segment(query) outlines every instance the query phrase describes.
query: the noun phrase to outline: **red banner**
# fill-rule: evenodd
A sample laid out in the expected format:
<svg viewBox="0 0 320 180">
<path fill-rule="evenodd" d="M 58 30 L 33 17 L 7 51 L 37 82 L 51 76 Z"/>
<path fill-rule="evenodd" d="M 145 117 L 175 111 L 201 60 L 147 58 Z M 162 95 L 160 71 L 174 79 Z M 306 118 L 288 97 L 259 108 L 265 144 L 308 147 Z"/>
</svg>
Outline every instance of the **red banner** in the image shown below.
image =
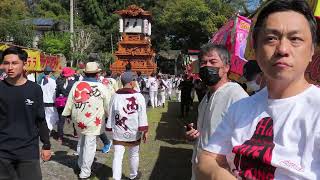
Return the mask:
<svg viewBox="0 0 320 180">
<path fill-rule="evenodd" d="M 47 66 L 51 67 L 53 71 L 59 71 L 61 70 L 60 57 L 56 55 L 51 55 L 41 54 L 40 56 L 40 60 L 41 70 L 42 70 Z"/>
</svg>

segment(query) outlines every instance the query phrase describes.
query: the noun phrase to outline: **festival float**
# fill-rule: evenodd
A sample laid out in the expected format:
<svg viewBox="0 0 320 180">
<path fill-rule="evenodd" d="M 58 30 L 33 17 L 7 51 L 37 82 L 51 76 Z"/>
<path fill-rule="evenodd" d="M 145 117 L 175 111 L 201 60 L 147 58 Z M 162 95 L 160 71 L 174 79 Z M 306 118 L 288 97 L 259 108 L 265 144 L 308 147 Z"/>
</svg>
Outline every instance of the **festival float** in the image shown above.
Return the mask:
<svg viewBox="0 0 320 180">
<path fill-rule="evenodd" d="M 122 17 L 119 20 L 119 30 L 122 35 L 120 40 L 118 43 L 118 50 L 114 54 L 116 58 L 114 63 L 110 67 L 113 74 L 120 74 L 125 71 L 125 67 L 129 62 L 132 67 L 132 72 L 141 71 L 145 75 L 149 75 L 153 72 L 156 72 L 157 66 L 155 62 L 155 55 L 154 51 L 151 47 L 151 21 L 152 17 L 150 11 L 145 11 L 136 5 L 132 5 L 127 8 L 128 9 L 116 11 L 114 12 Z"/>
</svg>

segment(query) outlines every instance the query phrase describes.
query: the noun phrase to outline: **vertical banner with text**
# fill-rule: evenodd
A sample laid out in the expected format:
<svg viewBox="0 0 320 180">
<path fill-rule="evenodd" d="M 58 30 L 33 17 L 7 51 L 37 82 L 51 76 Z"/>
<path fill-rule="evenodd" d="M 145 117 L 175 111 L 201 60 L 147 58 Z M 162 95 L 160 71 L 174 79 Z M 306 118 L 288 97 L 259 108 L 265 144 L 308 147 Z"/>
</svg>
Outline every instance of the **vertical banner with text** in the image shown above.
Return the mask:
<svg viewBox="0 0 320 180">
<path fill-rule="evenodd" d="M 251 20 L 242 16 L 238 15 L 236 17 L 229 20 L 223 27 L 219 29 L 217 33 L 215 33 L 211 40 L 212 43 L 218 44 L 222 44 L 226 46 L 231 56 L 231 67 L 230 72 L 238 75 L 241 76 L 243 72 L 243 65 L 247 62 L 244 56 L 247 43 L 247 38 L 249 33 L 251 22 Z"/>
</svg>

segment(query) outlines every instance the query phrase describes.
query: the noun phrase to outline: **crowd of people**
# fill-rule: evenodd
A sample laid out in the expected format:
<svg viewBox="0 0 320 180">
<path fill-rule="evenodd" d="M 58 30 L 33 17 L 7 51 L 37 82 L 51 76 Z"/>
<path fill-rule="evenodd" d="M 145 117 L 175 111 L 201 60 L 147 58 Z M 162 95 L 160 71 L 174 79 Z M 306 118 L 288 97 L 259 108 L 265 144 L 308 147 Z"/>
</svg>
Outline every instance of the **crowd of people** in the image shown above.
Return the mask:
<svg viewBox="0 0 320 180">
<path fill-rule="evenodd" d="M 96 140 L 98 136 L 104 144 L 101 152 L 108 153 L 113 143 L 114 150 L 113 167 L 113 179 L 121 179 L 123 154 L 126 146 L 129 150 L 131 170 L 129 179 L 137 179 L 142 175 L 138 173 L 139 159 L 139 146 L 141 141 L 147 143 L 148 125 L 145 100 L 139 89 L 136 76 L 129 68 L 119 77 L 119 81 L 110 77 L 110 72 L 102 73 L 97 62 L 88 62 L 81 74 L 69 67 L 64 67 L 60 75 L 56 78 L 51 67 L 45 67 L 43 74 L 29 80 L 24 68 L 28 57 L 27 53 L 19 47 L 9 47 L 2 54 L 2 67 L 6 75 L 0 82 L 1 95 L 0 100 L 1 117 L 0 124 L 0 179 L 15 179 L 38 180 L 42 179 L 39 158 L 39 137 L 42 142 L 41 157 L 45 162 L 51 158 L 51 150 L 50 135 L 57 134 L 57 141 L 62 145 L 64 140 L 64 128 L 65 122 L 72 122 L 74 137 L 78 138 L 77 151 L 73 154 L 78 156 L 79 179 L 86 179 L 90 177 L 92 164 L 94 160 L 97 145 Z M 58 133 L 55 133 L 55 126 Z"/>
<path fill-rule="evenodd" d="M 125 150 L 129 152 L 130 170 L 129 179 L 139 179 L 142 174 L 138 171 L 140 146 L 141 142 L 146 143 L 148 138 L 148 120 L 146 110 L 149 105 L 150 108 L 165 107 L 166 99 L 180 101 L 181 117 L 187 117 L 195 95 L 199 101 L 197 122 L 185 125 L 185 138 L 194 144 L 192 159 L 192 179 L 320 179 L 320 114 L 316 107 L 320 106 L 320 89 L 306 80 L 304 73 L 313 56 L 317 41 L 317 27 L 315 19 L 306 1 L 302 0 L 276 0 L 267 4 L 260 13 L 255 23 L 252 35 L 256 61 L 250 61 L 244 66 L 243 77 L 248 83 L 240 84 L 231 81 L 228 77 L 231 65 L 229 52 L 225 46 L 209 43 L 202 46 L 199 54 L 200 64 L 199 78 L 187 75 L 174 76 L 154 73 L 147 77 L 138 72 L 133 72 L 129 63 L 123 73 L 113 77 L 111 70 L 103 71 L 97 62 L 88 62 L 83 71 L 78 73 L 69 67 L 64 67 L 58 77 L 53 76 L 53 70 L 49 67 L 45 68 L 43 74 L 33 81 L 28 80 L 24 68 L 27 58 L 27 53 L 18 47 L 10 47 L 3 52 L 1 67 L 6 75 L 1 75 L 0 90 L 0 179 L 18 179 L 35 180 L 42 179 L 39 157 L 46 162 L 51 156 L 50 134 L 57 125 L 57 140 L 61 145 L 64 140 L 64 122 L 72 122 L 73 135 L 78 138 L 77 150 L 79 173 L 79 179 L 90 178 L 92 165 L 95 156 L 98 136 L 104 144 L 102 152 L 107 153 L 113 145 L 114 151 L 112 167 L 113 179 L 117 180 L 121 179 L 123 158 Z M 39 138 L 43 144 L 40 151 Z"/>
</svg>

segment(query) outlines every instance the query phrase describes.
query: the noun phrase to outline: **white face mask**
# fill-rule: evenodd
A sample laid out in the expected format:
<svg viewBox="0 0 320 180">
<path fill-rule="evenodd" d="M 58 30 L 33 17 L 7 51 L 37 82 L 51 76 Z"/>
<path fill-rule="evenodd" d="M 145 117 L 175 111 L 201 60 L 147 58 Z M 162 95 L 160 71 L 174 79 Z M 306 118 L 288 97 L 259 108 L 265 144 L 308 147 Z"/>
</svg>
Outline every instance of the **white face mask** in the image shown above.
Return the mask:
<svg viewBox="0 0 320 180">
<path fill-rule="evenodd" d="M 258 85 L 255 81 L 254 79 L 253 81 L 249 81 L 246 83 L 248 91 L 255 92 L 259 90 L 260 90 L 260 85 Z"/>
</svg>

